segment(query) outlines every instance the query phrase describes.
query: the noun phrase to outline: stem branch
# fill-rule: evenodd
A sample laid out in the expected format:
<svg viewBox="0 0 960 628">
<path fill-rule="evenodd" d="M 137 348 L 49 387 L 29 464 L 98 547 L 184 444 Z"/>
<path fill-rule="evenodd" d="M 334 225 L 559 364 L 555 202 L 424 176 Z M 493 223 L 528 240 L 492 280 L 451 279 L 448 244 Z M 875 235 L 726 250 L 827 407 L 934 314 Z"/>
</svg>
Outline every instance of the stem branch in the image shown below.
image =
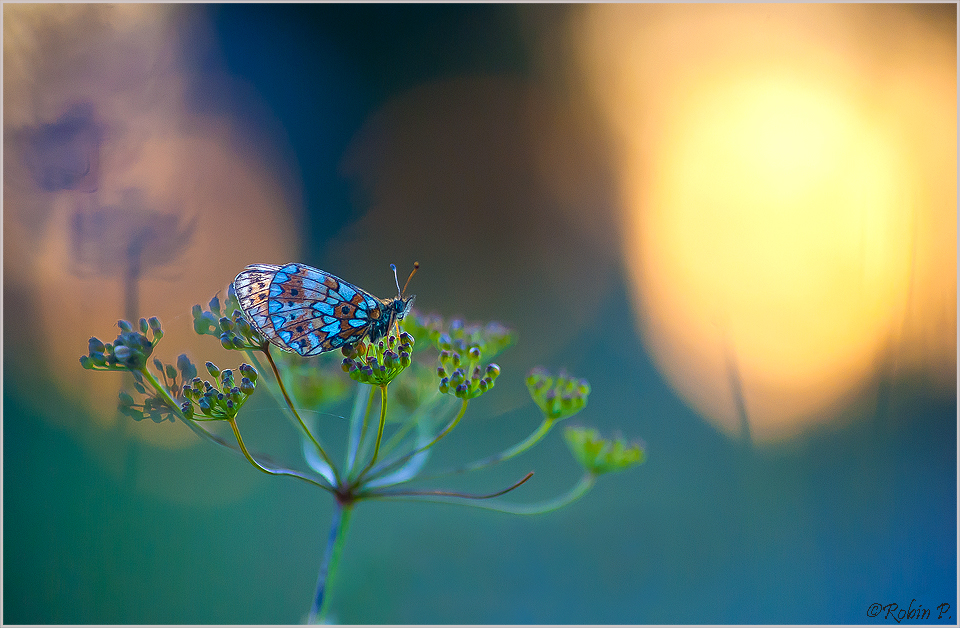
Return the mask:
<svg viewBox="0 0 960 628">
<path fill-rule="evenodd" d="M 383 432 L 385 424 L 385 419 L 387 404 L 387 386 L 380 386 L 381 400 L 381 410 L 377 434 L 373 453 L 369 462 L 359 474 L 358 479 L 363 477 L 365 473 L 370 470 L 377 460 L 382 439 Z"/>
<path fill-rule="evenodd" d="M 336 467 L 323 448 L 310 431 L 305 424 L 296 409 L 287 391 L 275 362 L 269 351 L 269 344 L 266 344 L 263 351 L 271 366 L 284 398 L 288 406 L 297 420 L 301 428 L 312 442 L 320 455 L 333 472 L 337 484 L 340 483 L 339 473 Z"/>
<path fill-rule="evenodd" d="M 463 399 L 458 413 L 439 434 L 428 443 L 414 450 L 387 462 L 374 470 L 369 479 L 375 478 L 381 476 L 386 472 L 402 464 L 419 453 L 428 449 L 433 446 L 453 429 L 457 425 L 464 415 L 469 403 L 467 399 Z"/>
</svg>

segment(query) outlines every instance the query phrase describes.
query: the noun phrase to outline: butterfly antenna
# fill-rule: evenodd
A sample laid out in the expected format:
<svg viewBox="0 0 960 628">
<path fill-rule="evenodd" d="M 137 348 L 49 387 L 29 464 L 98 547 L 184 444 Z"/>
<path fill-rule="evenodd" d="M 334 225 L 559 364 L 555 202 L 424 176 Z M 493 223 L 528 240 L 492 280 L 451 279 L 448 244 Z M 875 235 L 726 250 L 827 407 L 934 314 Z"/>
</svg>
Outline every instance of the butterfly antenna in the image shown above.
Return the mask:
<svg viewBox="0 0 960 628">
<path fill-rule="evenodd" d="M 400 292 L 401 296 L 405 293 L 410 281 L 419 268 L 420 266 L 418 260 L 414 265 L 413 269 L 408 277 L 407 281 L 405 283 L 403 288 Z"/>
<path fill-rule="evenodd" d="M 390 266 L 394 274 L 397 287 L 398 291 L 398 296 L 402 296 L 402 292 L 400 288 L 397 273 L 397 269 L 395 265 L 396 264 L 391 263 Z"/>
</svg>

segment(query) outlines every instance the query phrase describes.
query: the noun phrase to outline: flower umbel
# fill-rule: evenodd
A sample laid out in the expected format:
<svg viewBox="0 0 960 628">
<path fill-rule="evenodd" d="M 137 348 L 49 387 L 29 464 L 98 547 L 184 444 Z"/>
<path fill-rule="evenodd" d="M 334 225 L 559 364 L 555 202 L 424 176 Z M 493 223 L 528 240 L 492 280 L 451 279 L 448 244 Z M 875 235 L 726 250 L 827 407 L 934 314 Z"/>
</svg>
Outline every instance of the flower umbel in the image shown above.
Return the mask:
<svg viewBox="0 0 960 628">
<path fill-rule="evenodd" d="M 345 346 L 342 350 L 344 357 L 341 366 L 351 379 L 363 383 L 383 387 L 392 381 L 411 364 L 411 358 L 414 342 L 413 336 L 406 332 L 401 332 L 399 337 L 393 334 L 372 344 L 362 343 Z"/>
<path fill-rule="evenodd" d="M 613 440 L 602 438 L 596 429 L 572 426 L 563 431 L 568 445 L 575 457 L 588 472 L 595 475 L 616 471 L 621 471 L 645 462 L 645 447 L 640 443 L 626 443 L 623 439 L 619 438 Z"/>
<path fill-rule="evenodd" d="M 135 331 L 129 321 L 121 320 L 117 323 L 120 333 L 113 343 L 104 343 L 95 337 L 91 337 L 88 344 L 88 354 L 80 357 L 80 362 L 83 368 L 93 370 L 140 370 L 144 368 L 156 345 L 163 335 L 159 319 L 153 317 L 149 320 L 141 318 L 138 326 L 139 330 Z M 152 341 L 147 338 L 146 333 L 151 333 Z"/>
<path fill-rule="evenodd" d="M 186 417 L 195 420 L 233 420 L 248 398 L 255 390 L 258 374 L 255 368 L 245 363 L 240 365 L 238 369 L 241 379 L 238 384 L 232 370 L 228 369 L 221 371 L 211 362 L 207 362 L 206 367 L 214 382 L 204 381 L 195 376 L 190 383 L 183 385 L 182 394 L 184 401 L 181 406 L 181 410 Z"/>
<path fill-rule="evenodd" d="M 440 365 L 437 369 L 437 374 L 440 379 L 439 386 L 440 392 L 453 395 L 461 399 L 472 399 L 478 397 L 491 389 L 500 374 L 500 367 L 494 362 L 484 367 L 481 365 L 482 351 L 479 346 L 474 345 L 469 347 L 464 355 L 453 349 L 442 349 L 439 358 Z"/>
<path fill-rule="evenodd" d="M 535 402 L 540 408 L 545 418 L 556 421 L 571 417 L 581 411 L 586 404 L 590 389 L 589 383 L 584 379 L 572 377 L 562 371 L 556 376 L 552 376 L 545 369 L 538 367 L 530 371 L 526 379 L 526 383 L 531 396 Z"/>
<path fill-rule="evenodd" d="M 471 347 L 477 347 L 489 360 L 515 342 L 515 332 L 494 320 L 485 324 L 473 323 L 467 324 L 461 319 L 452 319 L 448 325 L 443 318 L 435 314 L 424 315 L 414 310 L 406 319 L 405 329 L 418 339 L 427 339 L 440 351 L 446 350 L 467 353 Z"/>
<path fill-rule="evenodd" d="M 268 342 L 257 329 L 253 327 L 242 313 L 233 285 L 228 286 L 226 302 L 223 309 L 218 297 L 214 296 L 209 303 L 208 310 L 203 310 L 199 304 L 193 306 L 194 330 L 198 335 L 210 335 L 219 338 L 222 346 L 226 349 L 244 351 L 260 349 L 264 349 Z"/>
</svg>

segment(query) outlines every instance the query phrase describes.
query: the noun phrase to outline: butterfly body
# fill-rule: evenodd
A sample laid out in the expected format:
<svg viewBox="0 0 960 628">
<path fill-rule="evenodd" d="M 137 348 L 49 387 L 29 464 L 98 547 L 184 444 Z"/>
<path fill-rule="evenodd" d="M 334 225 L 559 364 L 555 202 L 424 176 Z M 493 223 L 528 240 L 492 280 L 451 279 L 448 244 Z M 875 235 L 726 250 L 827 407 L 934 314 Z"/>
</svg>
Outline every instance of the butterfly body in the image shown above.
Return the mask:
<svg viewBox="0 0 960 628">
<path fill-rule="evenodd" d="M 272 343 L 284 350 L 307 356 L 315 355 L 366 339 L 373 343 L 387 334 L 396 321 L 402 320 L 413 304 L 414 296 L 380 299 L 360 288 L 324 271 L 299 263 L 290 263 L 282 266 L 261 264 L 248 265 L 236 278 L 233 284 L 242 310 L 250 322 Z"/>
</svg>

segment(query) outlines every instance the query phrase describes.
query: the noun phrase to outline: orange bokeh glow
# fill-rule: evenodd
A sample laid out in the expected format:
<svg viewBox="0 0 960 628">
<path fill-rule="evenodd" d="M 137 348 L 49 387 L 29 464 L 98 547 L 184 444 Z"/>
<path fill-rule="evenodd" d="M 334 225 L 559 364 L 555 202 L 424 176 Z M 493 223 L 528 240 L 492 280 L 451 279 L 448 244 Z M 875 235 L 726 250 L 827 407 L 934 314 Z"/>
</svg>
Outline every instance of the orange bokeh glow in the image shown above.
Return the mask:
<svg viewBox="0 0 960 628">
<path fill-rule="evenodd" d="M 781 440 L 829 418 L 833 410 L 876 377 L 883 364 L 891 362 L 925 372 L 936 385 L 951 385 L 956 343 L 956 205 L 956 76 L 954 30 L 940 32 L 897 7 L 777 6 L 686 6 L 668 7 L 591 6 L 579 32 L 582 70 L 623 149 L 620 158 L 623 249 L 642 333 L 662 371 L 677 391 L 715 425 L 733 435 L 743 431 L 734 395 L 742 394 L 752 439 Z M 886 46 L 896 41 L 900 55 L 892 59 L 872 37 L 879 31 Z"/>
</svg>

